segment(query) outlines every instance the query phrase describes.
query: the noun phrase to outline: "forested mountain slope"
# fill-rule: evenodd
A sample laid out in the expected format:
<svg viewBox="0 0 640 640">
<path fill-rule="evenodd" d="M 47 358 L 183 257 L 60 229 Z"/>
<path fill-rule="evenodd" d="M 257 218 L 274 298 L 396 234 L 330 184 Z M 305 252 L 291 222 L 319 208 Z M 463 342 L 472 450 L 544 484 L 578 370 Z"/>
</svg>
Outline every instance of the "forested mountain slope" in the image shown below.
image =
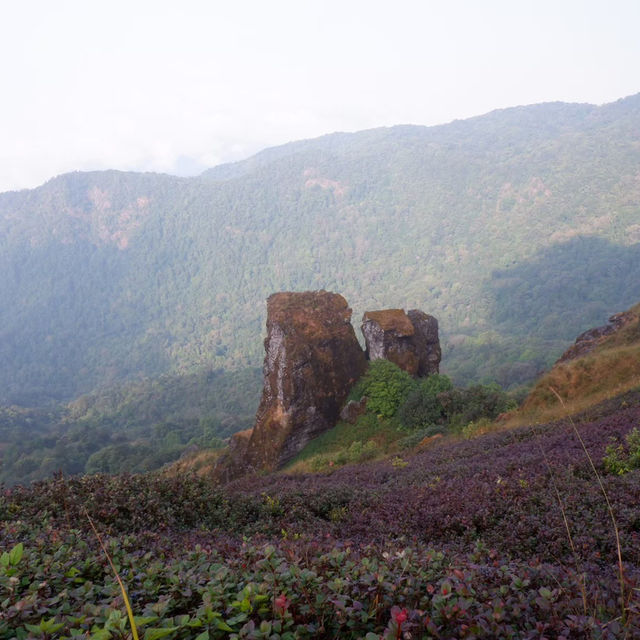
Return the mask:
<svg viewBox="0 0 640 640">
<path fill-rule="evenodd" d="M 0 404 L 35 405 L 68 398 L 129 378 L 185 373 L 208 367 L 239 368 L 261 364 L 265 297 L 277 290 L 326 289 L 341 292 L 353 307 L 356 325 L 364 310 L 385 307 L 420 308 L 438 317 L 444 339 L 443 369 L 461 383 L 494 378 L 504 385 L 527 381 L 552 361 L 576 334 L 640 298 L 640 94 L 603 107 L 555 103 L 508 109 L 438 127 L 399 126 L 350 134 L 334 134 L 265 151 L 244 162 L 214 168 L 195 178 L 115 172 L 75 173 L 56 177 L 37 189 L 0 194 Z"/>
</svg>

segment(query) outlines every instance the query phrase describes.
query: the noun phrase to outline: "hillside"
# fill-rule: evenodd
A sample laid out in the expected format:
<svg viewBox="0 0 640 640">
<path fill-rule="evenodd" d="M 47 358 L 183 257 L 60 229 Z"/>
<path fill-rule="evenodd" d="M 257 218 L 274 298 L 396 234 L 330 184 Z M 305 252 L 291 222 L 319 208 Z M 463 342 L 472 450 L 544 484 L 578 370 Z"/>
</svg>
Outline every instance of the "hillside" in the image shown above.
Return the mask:
<svg viewBox="0 0 640 640">
<path fill-rule="evenodd" d="M 221 490 L 205 479 L 143 475 L 58 477 L 29 488 L 14 488 L 0 493 L 0 534 L 8 550 L 0 564 L 0 584 L 7 594 L 0 617 L 0 638 L 21 637 L 40 625 L 68 637 L 84 633 L 127 636 L 129 629 L 119 587 L 96 541 L 87 513 L 100 532 L 129 593 L 140 637 L 177 639 L 238 637 L 341 638 L 399 638 L 403 632 L 437 638 L 636 638 L 640 632 L 639 585 L 640 523 L 637 504 L 638 468 L 622 475 L 607 472 L 602 463 L 608 438 L 623 439 L 640 419 L 638 393 L 627 396 L 627 408 L 577 424 L 577 430 L 596 466 L 616 518 L 620 538 L 621 580 L 616 539 L 605 499 L 572 425 L 565 422 L 500 433 L 439 447 L 402 460 L 347 467 L 324 474 L 266 475 L 245 478 Z"/>
<path fill-rule="evenodd" d="M 512 420 L 520 423 L 534 421 L 548 421 L 570 413 L 588 410 L 599 403 L 609 400 L 612 407 L 623 406 L 615 398 L 626 392 L 640 387 L 640 303 L 628 310 L 614 315 L 608 325 L 593 329 L 578 337 L 574 345 L 568 349 L 550 371 L 541 376 Z M 558 399 L 557 394 L 563 399 L 563 406 Z"/>
<path fill-rule="evenodd" d="M 640 94 L 601 107 L 555 103 L 508 109 L 438 127 L 400 126 L 348 134 L 334 134 L 265 151 L 242 163 L 214 168 L 195 179 L 111 171 L 62 175 L 33 190 L 0 194 L 0 403 L 30 406 L 69 400 L 95 389 L 147 377 L 259 366 L 263 357 L 261 339 L 265 298 L 274 291 L 321 289 L 340 291 L 353 305 L 356 322 L 366 308 L 420 308 L 438 317 L 444 339 L 443 368 L 459 383 L 494 380 L 506 386 L 529 381 L 550 364 L 576 334 L 640 299 Z"/>
</svg>

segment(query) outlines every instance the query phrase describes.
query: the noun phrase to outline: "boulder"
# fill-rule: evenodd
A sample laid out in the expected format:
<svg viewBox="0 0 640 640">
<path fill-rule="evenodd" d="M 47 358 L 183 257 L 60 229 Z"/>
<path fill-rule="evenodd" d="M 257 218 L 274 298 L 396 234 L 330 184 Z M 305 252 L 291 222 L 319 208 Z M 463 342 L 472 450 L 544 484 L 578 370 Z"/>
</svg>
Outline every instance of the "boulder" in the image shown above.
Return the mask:
<svg viewBox="0 0 640 640">
<path fill-rule="evenodd" d="M 286 292 L 274 294 L 267 300 L 267 336 L 265 340 L 264 379 L 262 396 L 253 430 L 234 446 L 237 454 L 229 453 L 219 466 L 218 477 L 226 480 L 254 470 L 275 470 L 293 458 L 309 441 L 335 425 L 339 417 L 340 410 L 352 386 L 362 375 L 366 367 L 366 360 L 350 321 L 352 311 L 341 295 L 323 291 L 297 293 Z"/>
<path fill-rule="evenodd" d="M 367 397 L 363 396 L 359 401 L 351 400 L 344 406 L 340 413 L 340 419 L 351 424 L 355 424 L 360 416 L 366 414 Z"/>
<path fill-rule="evenodd" d="M 436 318 L 418 310 L 410 310 L 407 315 L 402 309 L 386 309 L 388 310 L 369 311 L 364 314 L 361 329 L 365 339 L 366 355 L 369 360 L 387 359 L 414 376 L 425 376 L 438 372 L 441 355 L 438 333 L 438 324 Z"/>
</svg>

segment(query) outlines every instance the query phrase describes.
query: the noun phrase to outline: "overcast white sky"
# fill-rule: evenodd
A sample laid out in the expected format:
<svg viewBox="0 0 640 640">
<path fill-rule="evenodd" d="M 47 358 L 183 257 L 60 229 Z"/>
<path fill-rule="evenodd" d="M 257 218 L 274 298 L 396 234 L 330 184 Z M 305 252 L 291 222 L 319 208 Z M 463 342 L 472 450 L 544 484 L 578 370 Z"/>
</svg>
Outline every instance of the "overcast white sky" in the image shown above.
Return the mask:
<svg viewBox="0 0 640 640">
<path fill-rule="evenodd" d="M 640 91 L 640 0 L 224 0 L 0 0 L 0 191 L 35 186 L 66 171 L 110 168 L 195 174 L 205 167 L 245 157 L 265 147 L 337 131 L 351 131 L 401 123 L 432 125 L 477 115 L 497 108 L 556 100 L 602 104 Z"/>
</svg>

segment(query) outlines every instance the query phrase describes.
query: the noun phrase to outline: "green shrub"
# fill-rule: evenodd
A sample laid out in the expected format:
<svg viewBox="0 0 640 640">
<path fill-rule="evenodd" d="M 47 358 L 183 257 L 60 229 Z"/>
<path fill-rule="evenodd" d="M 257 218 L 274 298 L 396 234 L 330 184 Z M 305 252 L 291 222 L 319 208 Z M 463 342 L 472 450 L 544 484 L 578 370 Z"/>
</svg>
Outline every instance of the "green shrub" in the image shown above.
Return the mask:
<svg viewBox="0 0 640 640">
<path fill-rule="evenodd" d="M 438 396 L 444 408 L 445 414 L 452 426 L 461 428 L 471 422 L 476 422 L 484 418 L 495 420 L 500 414 L 515 408 L 516 404 L 512 398 L 496 384 L 488 385 L 475 385 L 465 389 L 454 389 L 446 391 Z"/>
<path fill-rule="evenodd" d="M 468 439 L 473 437 L 478 434 L 483 433 L 491 429 L 492 424 L 493 424 L 491 419 L 484 417 L 486 418 L 480 418 L 479 420 L 470 422 L 463 426 L 461 432 L 463 437 Z"/>
<path fill-rule="evenodd" d="M 408 394 L 406 399 L 398 409 L 397 416 L 403 427 L 411 430 L 420 429 L 432 425 L 442 424 L 445 420 L 445 410 L 438 396 L 443 392 L 452 390 L 453 386 L 450 379 L 444 375 L 434 374 L 416 383 L 414 387 Z"/>
<path fill-rule="evenodd" d="M 377 444 L 373 441 L 368 441 L 364 443 L 360 441 L 354 441 L 349 447 L 337 452 L 317 455 L 311 459 L 311 469 L 316 472 L 326 470 L 333 466 L 343 466 L 349 464 L 362 462 L 373 459 L 379 455 L 381 451 Z"/>
<path fill-rule="evenodd" d="M 622 475 L 631 470 L 628 464 L 628 461 L 624 445 L 612 443 L 607 445 L 603 459 L 603 463 L 606 471 L 618 475 Z"/>
<path fill-rule="evenodd" d="M 603 463 L 606 470 L 617 475 L 622 475 L 634 469 L 640 468 L 640 432 L 638 428 L 634 428 L 625 436 L 626 447 L 619 443 L 611 443 L 606 448 Z"/>
<path fill-rule="evenodd" d="M 632 469 L 640 468 L 640 432 L 637 427 L 635 428 L 626 435 L 626 440 L 629 451 L 629 463 Z"/>
<path fill-rule="evenodd" d="M 363 443 L 360 441 L 355 441 L 346 449 L 339 452 L 334 456 L 334 460 L 337 465 L 341 465 L 360 462 L 371 459 L 380 453 L 379 449 L 374 441 L 370 441 Z"/>
<path fill-rule="evenodd" d="M 406 372 L 388 360 L 380 359 L 371 362 L 366 372 L 356 385 L 350 396 L 354 399 L 359 399 L 363 396 L 367 396 L 367 410 L 375 414 L 388 418 L 393 417 L 399 407 L 416 384 L 415 380 Z"/>
</svg>

